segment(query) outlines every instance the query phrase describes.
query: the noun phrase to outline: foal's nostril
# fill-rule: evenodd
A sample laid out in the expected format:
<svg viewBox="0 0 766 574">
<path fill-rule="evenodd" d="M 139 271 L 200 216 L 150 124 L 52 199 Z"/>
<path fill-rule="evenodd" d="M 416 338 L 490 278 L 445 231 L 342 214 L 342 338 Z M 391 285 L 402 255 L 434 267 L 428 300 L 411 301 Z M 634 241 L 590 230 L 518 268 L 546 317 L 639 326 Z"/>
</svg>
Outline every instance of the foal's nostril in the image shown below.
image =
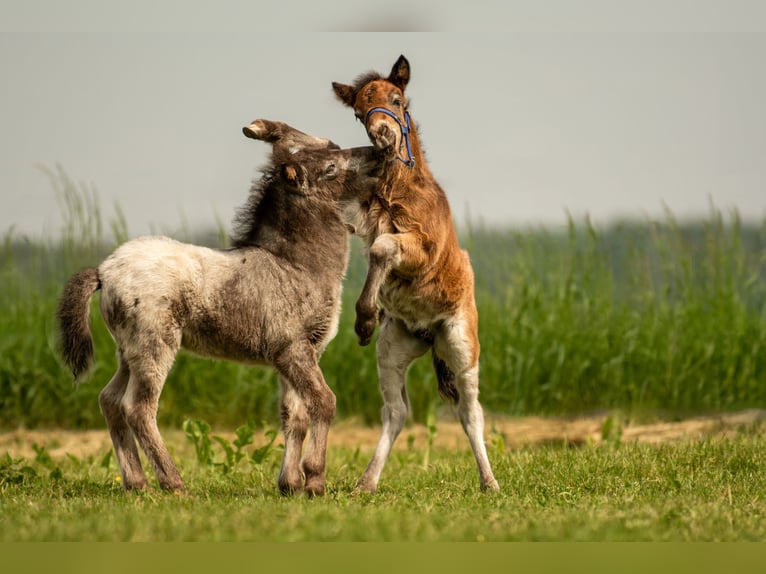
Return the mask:
<svg viewBox="0 0 766 574">
<path fill-rule="evenodd" d="M 390 140 L 393 140 L 395 136 L 393 130 L 386 124 L 382 124 L 380 127 L 380 131 L 381 137 L 383 137 Z"/>
<path fill-rule="evenodd" d="M 368 133 L 371 140 L 377 149 L 382 150 L 393 148 L 396 143 L 396 134 L 384 121 L 371 127 Z"/>
</svg>

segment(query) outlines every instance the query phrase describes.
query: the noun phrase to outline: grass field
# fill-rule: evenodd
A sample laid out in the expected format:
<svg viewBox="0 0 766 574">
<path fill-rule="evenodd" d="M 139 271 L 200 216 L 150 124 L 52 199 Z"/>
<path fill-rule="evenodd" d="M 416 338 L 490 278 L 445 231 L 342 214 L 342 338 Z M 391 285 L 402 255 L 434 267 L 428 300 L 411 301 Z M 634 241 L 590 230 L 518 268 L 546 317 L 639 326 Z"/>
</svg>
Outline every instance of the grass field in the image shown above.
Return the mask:
<svg viewBox="0 0 766 574">
<path fill-rule="evenodd" d="M 35 443 L 33 456 L 0 458 L 0 541 L 592 541 L 766 541 L 766 444 L 763 424 L 755 423 L 732 428 L 725 439 L 720 434 L 648 445 L 611 436 L 574 447 L 571 443 L 549 441 L 510 448 L 501 439 L 489 440 L 490 455 L 503 490 L 497 494 L 480 494 L 474 462 L 466 443 L 450 449 L 451 437 L 435 442 L 430 452 L 419 434 L 414 440 L 402 437 L 384 473 L 379 491 L 374 495 L 349 496 L 366 463 L 372 447 L 368 441 L 356 442 L 353 426 L 338 429 L 328 455 L 328 495 L 321 499 L 280 497 L 274 484 L 281 454 L 278 439 L 258 463 L 252 462 L 250 453 L 269 444 L 266 436 L 256 436 L 244 459 L 224 470 L 225 450 L 216 450 L 212 465 L 200 462 L 190 441 L 173 432 L 169 440 L 190 490 L 186 497 L 159 492 L 125 494 L 116 478 L 118 473 L 107 446 L 102 445 L 89 454 L 52 456 L 55 434 L 48 445 Z"/>
</svg>

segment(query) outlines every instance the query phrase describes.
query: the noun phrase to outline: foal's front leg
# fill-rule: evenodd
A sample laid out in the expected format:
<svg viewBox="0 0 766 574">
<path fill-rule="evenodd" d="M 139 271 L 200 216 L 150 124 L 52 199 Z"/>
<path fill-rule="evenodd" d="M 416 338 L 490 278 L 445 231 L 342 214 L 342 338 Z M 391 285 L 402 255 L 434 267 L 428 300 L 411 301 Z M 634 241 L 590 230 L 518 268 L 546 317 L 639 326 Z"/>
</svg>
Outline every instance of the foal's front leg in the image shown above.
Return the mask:
<svg viewBox="0 0 766 574">
<path fill-rule="evenodd" d="M 393 234 L 387 233 L 379 235 L 374 241 L 368 250 L 368 272 L 362 291 L 356 304 L 356 312 L 355 331 L 358 336 L 360 345 L 365 346 L 369 344 L 375 329 L 378 315 L 377 306 L 377 300 L 379 291 L 391 270 L 400 270 L 407 273 L 416 272 L 424 265 L 428 258 L 421 235 L 409 232 Z"/>
</svg>

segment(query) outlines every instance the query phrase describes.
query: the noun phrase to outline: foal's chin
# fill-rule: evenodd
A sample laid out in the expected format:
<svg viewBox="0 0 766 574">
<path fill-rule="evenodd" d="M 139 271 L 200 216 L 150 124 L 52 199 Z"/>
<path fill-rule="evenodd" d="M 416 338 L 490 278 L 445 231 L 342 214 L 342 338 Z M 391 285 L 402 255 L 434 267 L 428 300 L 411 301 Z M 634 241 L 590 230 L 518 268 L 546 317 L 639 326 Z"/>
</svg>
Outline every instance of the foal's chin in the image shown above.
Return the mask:
<svg viewBox="0 0 766 574">
<path fill-rule="evenodd" d="M 373 145 L 376 150 L 381 158 L 388 162 L 393 161 L 396 157 L 396 146 L 385 141 L 377 141 L 373 139 L 371 140 Z"/>
</svg>

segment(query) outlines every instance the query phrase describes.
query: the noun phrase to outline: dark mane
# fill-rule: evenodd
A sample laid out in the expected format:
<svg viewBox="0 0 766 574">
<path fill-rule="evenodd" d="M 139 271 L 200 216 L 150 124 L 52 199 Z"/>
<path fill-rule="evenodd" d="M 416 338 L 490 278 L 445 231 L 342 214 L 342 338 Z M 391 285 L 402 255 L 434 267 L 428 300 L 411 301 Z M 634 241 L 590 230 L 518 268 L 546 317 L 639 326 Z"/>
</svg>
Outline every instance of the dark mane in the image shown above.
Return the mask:
<svg viewBox="0 0 766 574">
<path fill-rule="evenodd" d="M 354 81 L 352 85 L 355 93 L 357 93 L 367 84 L 373 81 L 377 80 L 384 79 L 378 72 L 372 71 L 368 71 L 358 76 Z"/>
<path fill-rule="evenodd" d="M 262 201 L 266 191 L 277 176 L 273 160 L 268 166 L 263 168 L 261 177 L 252 183 L 247 201 L 237 209 L 233 221 L 233 228 L 230 238 L 231 248 L 238 248 L 252 244 L 256 231 L 260 224 Z"/>
<path fill-rule="evenodd" d="M 300 191 L 292 188 L 292 184 L 285 179 L 284 170 L 287 165 L 306 164 L 312 165 L 326 155 L 329 148 L 306 148 L 298 150 L 281 146 L 274 146 L 269 163 L 261 169 L 262 177 L 253 181 L 247 201 L 235 212 L 231 237 L 231 247 L 235 249 L 247 247 L 258 246 L 293 262 L 316 256 L 315 250 L 342 249 L 338 245 L 347 241 L 346 227 L 343 223 L 333 194 L 319 188 Z M 315 239 L 313 232 L 325 234 L 324 241 L 311 245 L 306 245 L 306 238 Z M 339 244 L 336 235 L 342 240 Z M 328 188 L 335 184 L 329 182 Z"/>
</svg>

